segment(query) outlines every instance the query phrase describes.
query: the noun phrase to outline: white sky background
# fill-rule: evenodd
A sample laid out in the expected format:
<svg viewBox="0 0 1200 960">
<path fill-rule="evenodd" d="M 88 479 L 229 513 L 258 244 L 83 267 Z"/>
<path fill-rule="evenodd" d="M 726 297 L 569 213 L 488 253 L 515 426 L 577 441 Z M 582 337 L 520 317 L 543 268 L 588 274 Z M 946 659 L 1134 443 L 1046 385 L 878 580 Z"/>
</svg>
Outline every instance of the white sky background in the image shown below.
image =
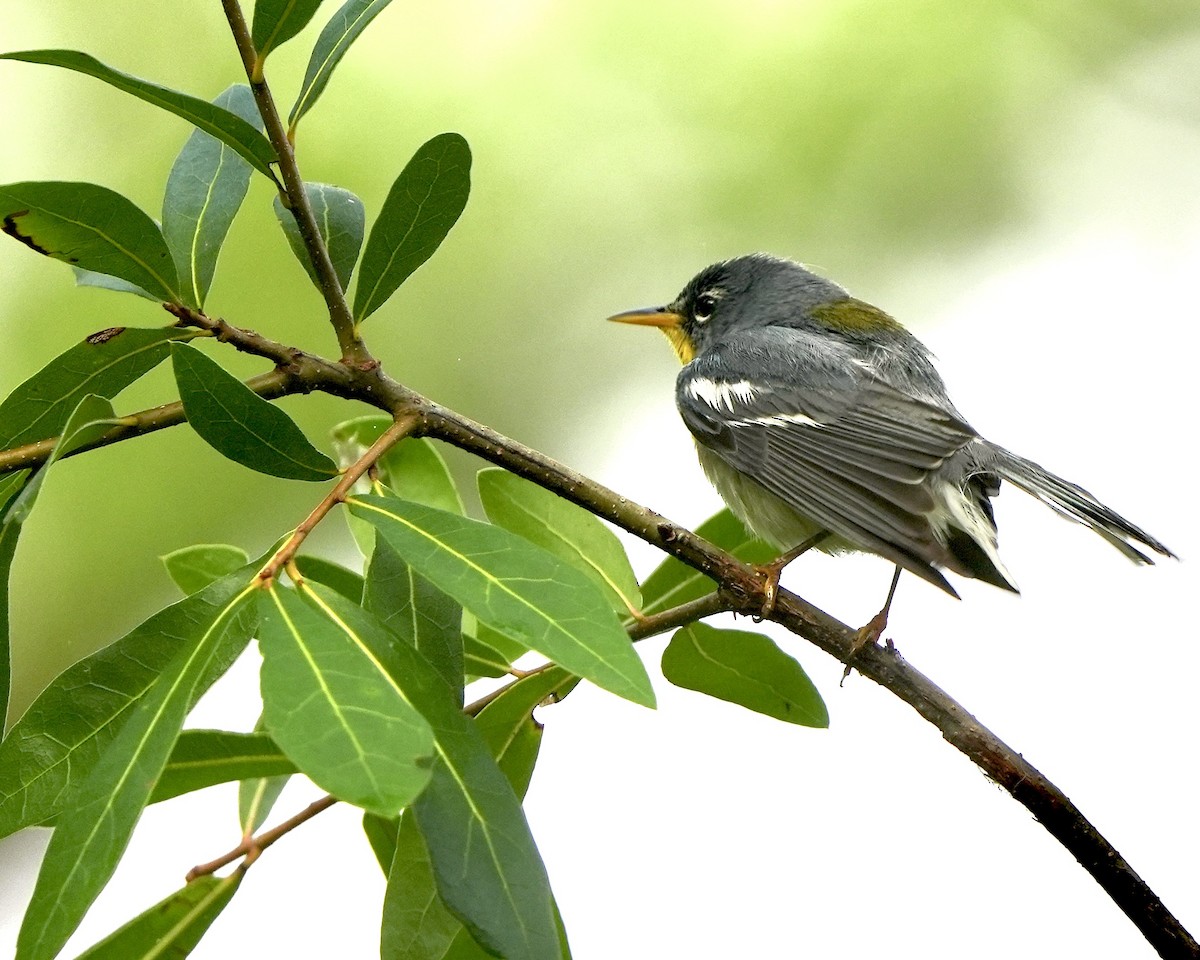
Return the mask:
<svg viewBox="0 0 1200 960">
<path fill-rule="evenodd" d="M 957 276 L 960 295 L 921 327 L 960 408 L 980 432 L 1083 485 L 1176 550 L 1185 562 L 1136 569 L 1102 541 L 1007 488 L 998 502 L 1002 554 L 1025 593 L 1017 599 L 984 585 L 961 583 L 961 604 L 911 577 L 903 578 L 888 632 L 904 655 L 1063 789 L 1195 934 L 1200 934 L 1200 782 L 1196 767 L 1200 648 L 1195 607 L 1200 531 L 1196 516 L 1197 265 L 1200 261 L 1200 198 L 1194 134 L 1155 127 L 1153 142 L 1178 147 L 1154 158 L 1155 183 L 1132 161 L 1150 124 L 1119 103 L 1098 100 L 1079 121 L 1112 147 L 1111 126 L 1121 123 L 1128 152 L 1113 150 L 1115 169 L 1089 178 L 1048 160 L 1037 205 L 1045 212 L 1041 235 L 980 251 L 973 261 L 930 265 L 931 284 Z M 832 719 L 828 732 L 788 726 L 659 682 L 659 709 L 652 713 L 585 685 L 560 705 L 540 711 L 546 738 L 526 807 L 579 958 L 888 957 L 1152 957 L 1151 949 L 1093 881 L 1019 805 L 987 780 L 908 707 L 856 674 L 839 689 L 840 664 L 785 633 L 780 642 L 802 662 L 826 698 Z M 265 854 L 194 957 L 368 957 L 376 954 L 382 882 L 350 808 L 335 808 Z M 236 799 L 231 787 L 149 808 L 122 866 L 64 955 L 69 957 L 177 886 L 187 866 L 213 857 L 236 842 Z M 665 343 L 658 343 L 663 373 L 598 479 L 682 522 L 695 524 L 717 509 L 671 402 L 674 362 Z M 853 625 L 878 609 L 890 572 L 880 560 L 805 557 L 788 572 L 784 583 Z M 11 949 L 47 834 L 29 831 L 0 843 L 0 955 Z M 251 725 L 254 715 L 229 716 L 232 687 L 254 688 L 253 667 L 247 663 L 202 704 L 191 725 Z M 275 808 L 287 816 L 319 793 L 297 782 Z M 665 638 L 641 644 L 653 675 Z M 656 558 L 637 548 L 638 572 L 648 572 Z M 614 338 L 651 337 L 650 332 L 614 328 Z M 662 278 L 669 296 L 687 277 Z M 905 321 L 904 303 L 881 303 Z"/>
</svg>

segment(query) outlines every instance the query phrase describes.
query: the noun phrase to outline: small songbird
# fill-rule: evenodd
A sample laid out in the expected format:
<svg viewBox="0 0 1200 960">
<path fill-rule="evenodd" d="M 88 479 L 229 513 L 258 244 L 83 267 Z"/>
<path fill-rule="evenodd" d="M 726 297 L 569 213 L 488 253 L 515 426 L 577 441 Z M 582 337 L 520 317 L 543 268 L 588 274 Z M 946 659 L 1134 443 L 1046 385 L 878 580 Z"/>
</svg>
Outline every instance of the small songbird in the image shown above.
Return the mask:
<svg viewBox="0 0 1200 960">
<path fill-rule="evenodd" d="M 1139 547 L 1173 558 L 1172 551 L 1079 487 L 979 436 L 954 406 L 925 346 L 887 314 L 795 262 L 756 253 L 713 264 L 698 273 L 669 305 L 619 313 L 610 320 L 661 327 L 684 365 L 676 384 L 676 406 L 695 440 L 701 465 L 727 505 L 753 532 L 786 553 L 768 567 L 768 613 L 782 567 L 810 545 L 827 552 L 872 551 L 897 565 L 885 607 L 860 633 L 860 643 L 875 641 L 882 630 L 901 569 L 907 569 L 957 597 L 943 570 L 1018 591 L 999 557 L 992 499 L 1006 480 L 1066 517 L 1089 527 L 1136 563 L 1154 562 Z"/>
</svg>

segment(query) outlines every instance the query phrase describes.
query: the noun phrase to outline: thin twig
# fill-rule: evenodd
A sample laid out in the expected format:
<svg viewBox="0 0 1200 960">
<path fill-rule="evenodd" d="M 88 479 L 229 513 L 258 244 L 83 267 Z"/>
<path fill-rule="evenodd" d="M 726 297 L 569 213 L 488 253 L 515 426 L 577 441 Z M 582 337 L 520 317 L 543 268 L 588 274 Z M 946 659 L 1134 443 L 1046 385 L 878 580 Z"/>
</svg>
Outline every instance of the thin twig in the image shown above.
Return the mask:
<svg viewBox="0 0 1200 960">
<path fill-rule="evenodd" d="M 283 836 L 337 803 L 338 799 L 329 794 L 310 804 L 303 810 L 277 826 L 256 836 L 245 839 L 237 846 L 227 853 L 207 863 L 195 866 L 186 874 L 186 881 L 190 882 L 201 876 L 210 875 L 222 867 L 244 857 L 243 869 L 255 861 L 262 852 Z"/>
</svg>

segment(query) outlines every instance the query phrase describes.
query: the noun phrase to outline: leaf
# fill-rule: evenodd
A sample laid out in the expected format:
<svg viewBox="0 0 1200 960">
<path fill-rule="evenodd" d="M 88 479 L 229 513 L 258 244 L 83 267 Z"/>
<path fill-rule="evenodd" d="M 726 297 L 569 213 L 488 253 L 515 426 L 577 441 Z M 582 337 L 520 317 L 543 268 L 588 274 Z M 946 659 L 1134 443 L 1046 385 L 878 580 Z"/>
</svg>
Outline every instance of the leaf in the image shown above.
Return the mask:
<svg viewBox="0 0 1200 960">
<path fill-rule="evenodd" d="M 176 550 L 161 557 L 170 577 L 185 595 L 195 593 L 247 564 L 250 559 L 245 551 L 238 547 L 224 544 L 199 544 Z"/>
<path fill-rule="evenodd" d="M 532 717 L 533 710 L 547 701 L 562 700 L 580 680 L 560 668 L 553 667 L 520 679 L 484 708 L 475 719 L 476 724 L 518 796 L 523 799 L 527 791 L 540 746 L 543 727 Z"/>
<path fill-rule="evenodd" d="M 386 878 L 395 852 L 397 832 L 399 828 L 400 817 L 384 818 L 368 812 L 364 812 L 362 820 L 363 831 Z"/>
<path fill-rule="evenodd" d="M 519 802 L 473 723 L 464 715 L 448 688 L 412 646 L 395 643 L 386 628 L 361 608 L 336 595 L 322 592 L 318 598 L 374 651 L 400 688 L 433 728 L 437 754 L 428 786 L 413 806 L 434 867 L 440 894 L 449 908 L 497 955 L 533 960 L 553 960 L 559 956 L 546 875 Z"/>
<path fill-rule="evenodd" d="M 244 836 L 254 834 L 265 821 L 295 769 L 289 761 L 287 772 L 277 772 L 271 775 L 260 775 L 240 780 L 238 792 L 238 805 L 239 823 Z M 261 714 L 254 729 L 256 733 L 265 732 L 264 718 Z M 272 742 L 272 746 L 278 752 L 278 747 Z"/>
<path fill-rule="evenodd" d="M 271 166 L 277 159 L 274 150 L 264 135 L 240 117 L 204 100 L 120 72 L 81 52 L 68 50 L 36 50 L 0 54 L 0 58 L 57 66 L 92 76 L 121 90 L 178 116 L 231 147 L 257 170 L 276 182 Z"/>
<path fill-rule="evenodd" d="M 705 575 L 670 556 L 660 564 L 642 584 L 643 614 L 656 613 L 698 598 L 715 589 L 715 584 Z M 764 563 L 776 558 L 778 552 L 748 532 L 737 518 L 727 509 L 723 509 L 696 529 L 697 535 L 748 563 Z"/>
<path fill-rule="evenodd" d="M 50 822 L 62 811 L 63 805 L 107 751 L 133 709 L 179 649 L 216 618 L 252 577 L 261 559 L 200 592 L 161 610 L 117 641 L 74 664 L 46 687 L 0 744 L 0 838 L 24 827 Z M 241 653 L 256 625 L 252 609 L 246 608 L 235 621 L 197 687 L 196 697 L 208 689 Z"/>
<path fill-rule="evenodd" d="M 90 394 L 81 399 L 65 424 L 61 434 L 46 460 L 32 475 L 6 509 L 0 519 L 1 525 L 22 524 L 30 513 L 50 468 L 57 460 L 82 446 L 92 443 L 117 423 L 111 404 L 107 399 Z"/>
<path fill-rule="evenodd" d="M 190 955 L 204 934 L 230 901 L 239 887 L 244 871 L 238 870 L 225 877 L 207 876 L 198 877 L 150 908 L 80 955 L 77 960 L 178 960 Z"/>
<path fill-rule="evenodd" d="M 470 677 L 490 677 L 495 678 L 507 675 L 511 669 L 511 663 L 496 649 L 470 635 L 464 635 L 462 639 L 464 658 L 464 673 Z"/>
<path fill-rule="evenodd" d="M 311 20 L 322 0 L 256 0 L 252 28 L 252 39 L 260 63 L 265 60 L 271 51 L 299 33 Z"/>
<path fill-rule="evenodd" d="M 162 214 L 162 232 L 176 266 L 180 289 L 187 303 L 194 307 L 202 307 L 212 281 L 221 247 L 247 193 L 252 169 L 231 147 L 201 130 L 194 130 L 176 158 L 166 185 Z M 246 85 L 232 85 L 215 99 L 214 104 L 238 116 L 258 130 L 262 126 L 252 92 Z"/>
<path fill-rule="evenodd" d="M 221 609 L 215 618 L 188 637 L 136 705 L 89 775 L 70 796 L 50 840 L 18 938 L 17 960 L 51 960 L 58 952 L 113 873 L 157 779 L 167 761 L 203 677 L 243 601 L 254 587 L 247 587 Z"/>
<path fill-rule="evenodd" d="M 672 684 L 709 695 L 786 722 L 813 727 L 828 727 L 828 712 L 819 693 L 799 664 L 767 637 L 751 632 L 716 629 L 701 623 L 693 623 L 675 633 L 662 656 L 662 673 Z"/>
<path fill-rule="evenodd" d="M 9 705 L 11 682 L 11 653 L 9 627 L 9 574 L 21 525 L 0 524 L 0 730 L 4 727 Z M 17 495 L 29 476 L 29 471 L 20 471 L 0 477 L 0 512 L 4 511 L 6 504 Z"/>
<path fill-rule="evenodd" d="M 295 558 L 295 566 L 305 579 L 310 579 L 329 587 L 356 603 L 361 603 L 364 590 L 364 579 L 362 575 L 331 561 L 311 555 L 303 555 Z"/>
<path fill-rule="evenodd" d="M 381 482 L 406 499 L 444 510 L 460 514 L 464 512 L 462 500 L 448 468 L 436 445 L 428 439 L 409 437 L 391 447 L 379 460 L 376 468 Z M 332 443 L 340 466 L 344 468 L 356 462 L 383 434 L 394 422 L 389 416 L 368 415 L 338 424 L 331 432 Z M 369 484 L 363 484 L 358 492 L 369 492 Z"/>
<path fill-rule="evenodd" d="M 0 187 L 0 230 L 39 253 L 85 269 L 120 278 L 163 301 L 182 303 L 175 268 L 168 246 L 155 222 L 125 197 L 107 188 L 89 182 L 20 182 Z"/>
<path fill-rule="evenodd" d="M 652 706 L 655 698 L 645 668 L 604 597 L 588 578 L 549 553 L 500 528 L 404 500 L 365 495 L 347 500 L 352 513 L 369 521 L 415 570 L 480 618 L 514 634 L 532 648 L 561 664 L 564 668 L 636 703 Z"/>
<path fill-rule="evenodd" d="M 323 29 L 312 51 L 300 92 L 289 114 L 289 125 L 293 133 L 301 117 L 311 109 L 326 87 L 332 74 L 349 48 L 365 28 L 388 4 L 391 0 L 348 0 L 334 15 Z"/>
<path fill-rule="evenodd" d="M 315 610 L 289 590 L 272 586 L 260 599 L 260 647 L 263 657 L 261 680 L 265 726 L 297 767 L 328 792 L 382 816 L 394 816 L 423 790 L 429 779 L 433 750 L 433 732 L 384 668 L 371 645 L 324 608 Z"/>
<path fill-rule="evenodd" d="M 323 183 L 306 182 L 304 186 L 317 223 L 318 231 L 326 246 L 335 272 L 343 291 L 348 287 L 365 233 L 365 209 L 360 199 L 349 190 Z M 284 204 L 277 193 L 273 201 L 273 209 L 293 253 L 317 288 L 321 289 L 321 282 L 311 261 L 293 213 Z"/>
<path fill-rule="evenodd" d="M 282 410 L 263 399 L 201 352 L 182 344 L 172 344 L 172 361 L 186 416 L 195 431 L 216 450 L 232 460 L 257 471 L 281 478 L 314 481 L 329 480 L 337 471 L 333 462 L 314 448 L 297 425 Z"/>
<path fill-rule="evenodd" d="M 443 957 L 456 936 L 463 931 L 463 926 L 445 906 L 438 893 L 430 856 L 414 816 L 406 813 L 401 818 L 387 872 L 388 880 L 382 912 L 380 957 L 384 960 L 436 960 Z"/>
<path fill-rule="evenodd" d="M 222 783 L 252 778 L 281 776 L 296 772 L 296 767 L 265 732 L 243 733 L 219 730 L 191 729 L 182 732 L 154 788 L 149 802 L 154 803 Z"/>
<path fill-rule="evenodd" d="M 368 568 L 364 591 L 363 606 L 401 639 L 415 647 L 438 672 L 450 688 L 457 691 L 461 702 L 464 679 L 464 656 L 461 630 L 462 608 L 456 601 L 413 570 L 386 540 L 378 537 Z"/>
<path fill-rule="evenodd" d="M 0 450 L 58 436 L 82 396 L 90 394 L 111 398 L 160 363 L 169 353 L 168 341 L 188 335 L 173 327 L 147 329 L 114 327 L 94 334 L 66 351 L 12 391 L 0 406 Z"/>
<path fill-rule="evenodd" d="M 444 133 L 435 137 L 419 148 L 394 183 L 372 228 L 363 257 L 353 311 L 356 322 L 361 322 L 381 306 L 409 276 L 429 258 L 445 238 L 465 207 L 470 187 L 471 154 L 465 139 L 455 133 Z"/>
<path fill-rule="evenodd" d="M 623 613 L 639 610 L 641 597 L 636 578 L 623 547 L 613 532 L 588 511 L 527 480 L 500 468 L 480 470 L 477 480 L 481 501 L 490 520 L 544 548 L 588 575 L 609 596 L 614 608 Z"/>
<path fill-rule="evenodd" d="M 120 278 L 73 266 L 72 270 L 75 276 L 76 287 L 90 287 L 109 290 L 115 292 L 132 294 L 157 303 L 161 302 L 160 298 L 152 295 L 140 287 Z"/>
</svg>

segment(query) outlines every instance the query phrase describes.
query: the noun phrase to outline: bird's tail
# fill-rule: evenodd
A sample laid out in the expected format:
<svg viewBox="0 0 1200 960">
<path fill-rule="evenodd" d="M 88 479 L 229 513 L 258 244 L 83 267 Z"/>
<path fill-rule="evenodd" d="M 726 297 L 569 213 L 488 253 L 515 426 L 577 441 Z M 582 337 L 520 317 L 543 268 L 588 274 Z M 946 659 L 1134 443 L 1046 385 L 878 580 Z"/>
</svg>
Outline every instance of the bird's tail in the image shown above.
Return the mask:
<svg viewBox="0 0 1200 960">
<path fill-rule="evenodd" d="M 1093 530 L 1134 562 L 1152 564 L 1153 560 L 1137 547 L 1143 546 L 1163 556 L 1176 557 L 1169 548 L 1103 504 L 1086 490 L 1059 477 L 1035 463 L 1020 457 L 1000 447 L 988 444 L 996 459 L 987 465 L 991 471 L 1042 502 L 1060 514 Z"/>
</svg>

